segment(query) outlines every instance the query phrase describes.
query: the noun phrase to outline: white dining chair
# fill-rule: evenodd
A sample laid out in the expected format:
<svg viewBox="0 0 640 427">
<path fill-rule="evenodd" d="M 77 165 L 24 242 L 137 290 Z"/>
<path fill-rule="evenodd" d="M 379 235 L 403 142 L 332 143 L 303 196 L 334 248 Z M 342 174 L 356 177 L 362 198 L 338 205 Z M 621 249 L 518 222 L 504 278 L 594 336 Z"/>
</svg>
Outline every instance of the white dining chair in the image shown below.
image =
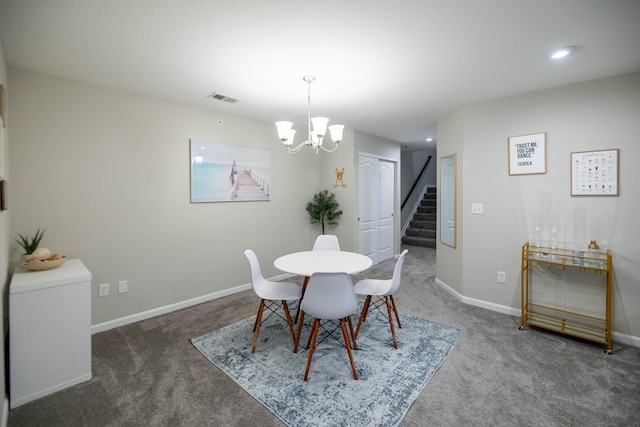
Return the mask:
<svg viewBox="0 0 640 427">
<path fill-rule="evenodd" d="M 272 313 L 277 313 L 277 309 L 281 304 L 295 346 L 296 342 L 296 336 L 294 331 L 292 319 L 288 307 L 288 301 L 292 301 L 299 300 L 301 296 L 301 289 L 296 283 L 268 281 L 262 275 L 258 259 L 255 253 L 250 248 L 244 251 L 250 265 L 252 277 L 252 286 L 255 293 L 261 300 L 253 329 L 254 336 L 251 353 L 255 353 L 262 319 L 265 308 Z"/>
<path fill-rule="evenodd" d="M 398 328 L 402 328 L 398 312 L 394 298 L 394 295 L 399 288 L 401 280 L 401 273 L 404 257 L 408 251 L 406 248 L 399 256 L 396 262 L 392 278 L 383 280 L 379 279 L 366 279 L 358 281 L 354 287 L 355 294 L 366 296 L 355 333 L 356 339 L 361 326 L 365 320 L 370 309 L 377 309 L 385 303 L 387 311 L 386 315 L 389 321 L 393 342 L 394 348 L 398 348 L 392 314 L 392 310 L 398 323 Z M 372 297 L 376 297 L 376 299 L 371 307 Z"/>
<path fill-rule="evenodd" d="M 351 315 L 358 311 L 358 302 L 350 276 L 346 273 L 314 273 L 309 280 L 306 296 L 301 302 L 301 313 L 297 336 L 293 351 L 296 352 L 300 338 L 305 312 L 314 318 L 310 334 L 309 351 L 303 380 L 307 381 L 320 327 L 320 322 L 324 320 L 338 321 L 341 329 L 353 373 L 354 379 L 359 380 L 351 348 L 350 337 L 354 336 Z M 348 322 L 351 335 L 345 327 Z"/>
<path fill-rule="evenodd" d="M 324 235 L 324 234 L 317 237 L 312 248 L 312 251 L 328 250 L 341 251 L 337 236 L 333 235 Z M 309 280 L 309 276 L 305 276 L 302 287 L 302 294 L 301 298 L 304 297 L 305 291 Z M 296 310 L 296 314 L 294 319 L 294 323 L 297 323 L 298 321 L 300 310 L 300 305 L 298 305 L 298 309 Z"/>
<path fill-rule="evenodd" d="M 334 250 L 341 251 L 337 236 L 333 235 L 319 235 L 316 239 L 313 246 L 312 250 L 316 251 L 317 250 Z"/>
</svg>

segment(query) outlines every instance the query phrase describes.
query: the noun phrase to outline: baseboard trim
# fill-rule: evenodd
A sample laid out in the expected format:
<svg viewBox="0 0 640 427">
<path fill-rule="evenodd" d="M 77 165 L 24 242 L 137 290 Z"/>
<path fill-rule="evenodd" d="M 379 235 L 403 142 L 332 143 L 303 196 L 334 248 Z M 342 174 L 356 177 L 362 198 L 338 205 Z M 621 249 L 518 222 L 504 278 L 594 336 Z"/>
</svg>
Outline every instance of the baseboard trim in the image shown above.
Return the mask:
<svg viewBox="0 0 640 427">
<path fill-rule="evenodd" d="M 119 327 L 175 311 L 223 297 L 247 290 L 251 289 L 251 284 L 245 284 L 236 287 L 212 293 L 191 299 L 150 310 L 101 323 L 92 326 L 91 329 L 92 334 L 102 332 Z"/>
<path fill-rule="evenodd" d="M 60 391 L 92 379 L 92 372 L 77 377 L 35 392 L 30 394 L 14 398 L 10 401 L 10 409 L 14 409 L 25 404 L 49 395 L 58 391 Z"/>
<path fill-rule="evenodd" d="M 466 297 L 449 286 L 440 279 L 436 278 L 435 283 L 450 294 L 463 303 L 510 315 L 517 317 L 521 317 L 521 309 L 510 307 L 472 298 Z M 612 333 L 613 341 L 640 348 L 640 337 L 633 336 L 613 331 Z"/>
<path fill-rule="evenodd" d="M 455 297 L 455 298 L 464 303 L 470 305 L 514 316 L 520 316 L 520 310 L 510 307 L 489 302 L 482 300 L 466 297 L 455 290 L 439 279 L 437 277 L 435 280 L 436 284 L 442 288 Z"/>
<path fill-rule="evenodd" d="M 7 427 L 8 423 L 9 402 L 8 398 L 5 394 L 5 396 L 3 404 L 3 409 L 2 413 L 1 426 L 3 427 Z"/>
<path fill-rule="evenodd" d="M 640 337 L 633 336 L 625 334 L 620 333 L 613 331 L 612 334 L 613 340 L 615 345 L 615 342 L 623 343 L 631 346 L 640 348 Z M 614 350 L 615 352 L 615 347 Z"/>
</svg>

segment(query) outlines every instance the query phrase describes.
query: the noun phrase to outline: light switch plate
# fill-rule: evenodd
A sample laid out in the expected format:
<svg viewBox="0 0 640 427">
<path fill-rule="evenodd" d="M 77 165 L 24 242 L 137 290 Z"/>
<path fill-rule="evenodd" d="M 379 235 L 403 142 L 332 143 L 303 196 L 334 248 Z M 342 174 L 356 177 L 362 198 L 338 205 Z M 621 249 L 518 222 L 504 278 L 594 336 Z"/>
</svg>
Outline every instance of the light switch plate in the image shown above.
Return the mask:
<svg viewBox="0 0 640 427">
<path fill-rule="evenodd" d="M 484 207 L 483 203 L 472 203 L 472 214 L 483 214 Z"/>
</svg>

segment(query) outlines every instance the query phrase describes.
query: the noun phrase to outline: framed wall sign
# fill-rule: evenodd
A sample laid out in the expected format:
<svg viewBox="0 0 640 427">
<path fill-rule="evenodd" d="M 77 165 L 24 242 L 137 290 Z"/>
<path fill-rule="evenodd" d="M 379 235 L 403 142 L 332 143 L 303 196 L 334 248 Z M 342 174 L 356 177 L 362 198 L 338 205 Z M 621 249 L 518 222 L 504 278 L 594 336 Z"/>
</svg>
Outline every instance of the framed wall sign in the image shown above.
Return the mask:
<svg viewBox="0 0 640 427">
<path fill-rule="evenodd" d="M 619 196 L 619 174 L 618 170 L 619 160 L 619 149 L 612 149 L 608 150 L 580 152 L 571 152 L 571 196 Z"/>
<path fill-rule="evenodd" d="M 542 174 L 546 173 L 546 132 L 544 133 L 532 134 L 509 137 L 508 142 L 509 170 L 509 175 L 538 174 Z"/>
</svg>

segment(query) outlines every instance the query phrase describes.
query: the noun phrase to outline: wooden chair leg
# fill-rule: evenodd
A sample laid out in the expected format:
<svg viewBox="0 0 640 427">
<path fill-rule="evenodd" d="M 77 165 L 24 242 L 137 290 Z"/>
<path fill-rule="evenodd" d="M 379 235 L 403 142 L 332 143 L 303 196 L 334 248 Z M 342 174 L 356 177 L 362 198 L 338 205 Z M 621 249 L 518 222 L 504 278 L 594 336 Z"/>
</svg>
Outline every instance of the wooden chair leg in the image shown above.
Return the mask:
<svg viewBox="0 0 640 427">
<path fill-rule="evenodd" d="M 355 342 L 361 326 L 365 319 L 369 308 L 369 305 L 371 301 L 371 297 L 369 294 L 365 299 L 365 301 L 363 305 L 363 308 L 361 312 L 357 326 L 354 337 L 354 342 Z"/>
<path fill-rule="evenodd" d="M 294 344 L 296 340 L 296 336 L 294 331 L 292 319 L 289 310 L 286 300 L 282 300 L 282 305 L 285 312 L 286 318 Z"/>
<path fill-rule="evenodd" d="M 294 323 L 298 323 L 299 316 L 301 303 L 305 293 L 308 282 L 310 278 L 309 276 L 305 276 L 304 281 L 302 286 L 301 295 L 296 312 Z"/>
<path fill-rule="evenodd" d="M 261 324 L 261 321 L 265 305 L 265 303 L 264 299 L 261 301 L 254 325 L 254 338 L 251 353 L 255 352 Z"/>
<path fill-rule="evenodd" d="M 363 322 L 366 321 L 367 316 L 369 311 L 371 300 L 372 302 L 372 296 L 370 295 L 366 297 L 365 301 L 367 310 L 365 311 L 363 311 Z"/>
<path fill-rule="evenodd" d="M 301 334 L 302 327 L 304 318 L 304 312 L 303 310 L 300 314 L 300 318 L 299 320 L 297 334 L 294 345 L 294 353 L 297 353 L 297 351 Z"/>
<path fill-rule="evenodd" d="M 310 335 L 307 342 L 306 349 L 308 350 L 310 347 L 312 337 L 311 333 Z M 313 320 L 317 320 L 319 319 L 315 319 Z"/>
<path fill-rule="evenodd" d="M 340 320 L 340 324 L 345 342 L 345 344 L 348 354 L 352 369 L 355 381 L 359 379 L 357 373 L 353 356 L 351 349 L 349 335 L 347 331 L 345 323 L 344 318 Z"/>
<path fill-rule="evenodd" d="M 402 328 L 401 321 L 400 323 L 399 313 L 396 306 L 395 300 L 392 294 L 388 297 L 391 299 L 393 310 L 395 313 L 396 318 L 398 325 L 399 328 Z"/>
<path fill-rule="evenodd" d="M 319 319 L 314 319 L 313 325 L 310 337 L 312 344 L 310 348 L 305 372 L 304 374 L 303 381 L 307 381 L 313 355 L 315 348 L 317 336 L 319 328 Z"/>
<path fill-rule="evenodd" d="M 397 349 L 397 343 L 395 333 L 395 331 L 391 306 L 390 302 L 389 297 L 385 297 L 385 301 L 387 309 L 389 322 L 392 336 L 393 340 L 394 348 Z"/>
<path fill-rule="evenodd" d="M 359 350 L 358 349 L 356 338 L 354 331 L 353 324 L 351 316 L 348 316 L 347 319 L 348 319 L 349 329 L 351 336 L 353 340 L 353 347 L 355 350 Z"/>
<path fill-rule="evenodd" d="M 257 327 L 260 313 L 263 308 L 264 300 L 261 300 L 261 303 L 260 303 L 258 312 L 256 316 L 256 319 L 253 327 L 252 332 L 255 332 Z"/>
</svg>

